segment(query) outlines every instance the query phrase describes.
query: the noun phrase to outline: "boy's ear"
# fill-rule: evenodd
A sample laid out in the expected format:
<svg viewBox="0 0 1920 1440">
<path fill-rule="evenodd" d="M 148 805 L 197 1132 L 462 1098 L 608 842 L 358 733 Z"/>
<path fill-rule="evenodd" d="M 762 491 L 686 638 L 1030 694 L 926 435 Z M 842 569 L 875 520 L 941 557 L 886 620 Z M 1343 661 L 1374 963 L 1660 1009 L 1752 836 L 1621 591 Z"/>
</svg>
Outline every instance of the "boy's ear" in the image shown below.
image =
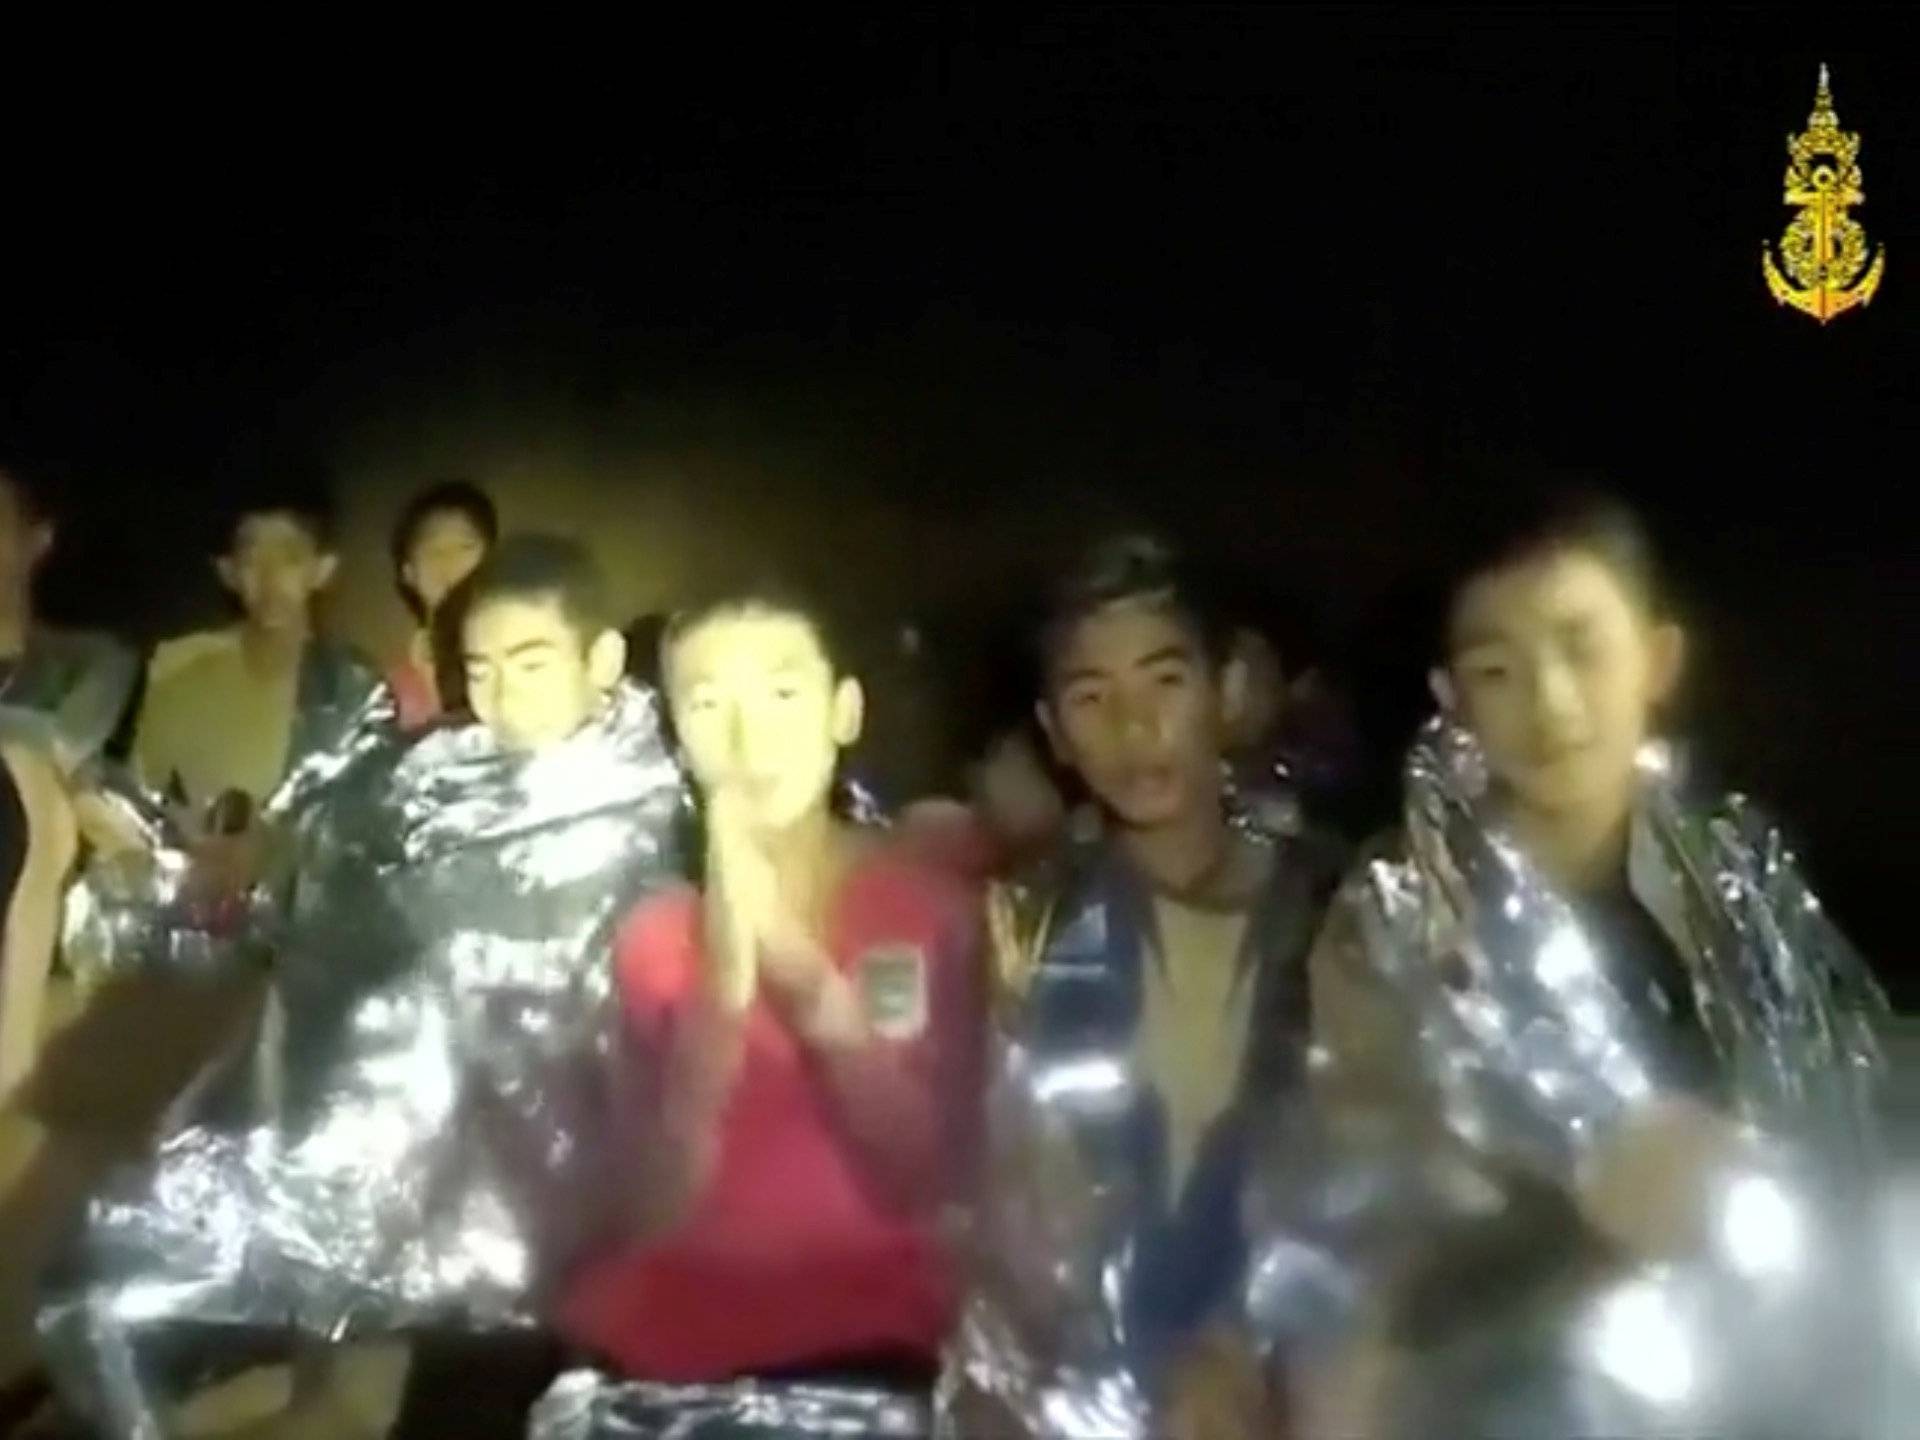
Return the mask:
<svg viewBox="0 0 1920 1440">
<path fill-rule="evenodd" d="M 28 542 L 28 562 L 30 566 L 39 564 L 52 551 L 56 537 L 56 527 L 52 521 L 43 519 L 32 525 Z"/>
<path fill-rule="evenodd" d="M 624 674 L 627 656 L 627 641 L 619 631 L 608 628 L 602 630 L 590 644 L 587 654 L 589 679 L 595 687 L 603 691 L 612 689 Z"/>
<path fill-rule="evenodd" d="M 1047 741 L 1053 759 L 1062 766 L 1072 769 L 1072 762 L 1064 747 L 1062 738 L 1057 727 L 1052 707 L 1044 699 L 1035 702 L 1034 715 Z"/>
<path fill-rule="evenodd" d="M 323 553 L 316 559 L 316 590 L 326 588 L 332 581 L 338 569 L 339 563 L 339 555 L 332 553 Z"/>
<path fill-rule="evenodd" d="M 1650 698 L 1655 705 L 1669 701 L 1678 688 L 1684 672 L 1687 655 L 1687 636 L 1683 627 L 1671 620 L 1654 624 L 1649 633 L 1650 661 Z"/>
<path fill-rule="evenodd" d="M 844 677 L 836 684 L 832 699 L 831 721 L 833 742 L 841 749 L 849 747 L 859 739 L 864 725 L 865 698 L 863 688 L 858 680 L 852 677 Z"/>
<path fill-rule="evenodd" d="M 1449 671 L 1445 666 L 1435 665 L 1428 672 L 1429 688 L 1441 710 L 1451 717 L 1457 717 L 1458 705 L 1458 690 Z"/>
<path fill-rule="evenodd" d="M 1222 721 L 1230 732 L 1241 723 L 1246 714 L 1252 674 L 1245 659 L 1237 654 L 1226 659 L 1220 667 L 1218 679 Z"/>
<path fill-rule="evenodd" d="M 237 566 L 230 557 L 223 555 L 214 557 L 214 569 L 224 588 L 237 595 L 239 591 L 239 578 Z"/>
</svg>

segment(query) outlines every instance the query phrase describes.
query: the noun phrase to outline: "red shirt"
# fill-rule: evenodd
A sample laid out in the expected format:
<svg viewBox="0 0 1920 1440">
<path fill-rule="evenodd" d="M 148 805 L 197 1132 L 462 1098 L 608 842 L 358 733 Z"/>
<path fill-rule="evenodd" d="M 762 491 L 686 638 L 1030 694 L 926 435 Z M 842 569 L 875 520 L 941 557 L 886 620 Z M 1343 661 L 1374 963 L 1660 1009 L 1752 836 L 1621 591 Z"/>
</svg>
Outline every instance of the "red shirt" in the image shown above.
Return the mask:
<svg viewBox="0 0 1920 1440">
<path fill-rule="evenodd" d="M 974 809 L 956 802 L 932 801 L 909 806 L 896 820 L 896 832 L 902 843 L 936 867 L 982 883 L 1000 873 L 1008 858 L 991 830 Z"/>
<path fill-rule="evenodd" d="M 960 1195 L 973 1145 L 982 1017 L 977 904 L 961 884 L 909 856 L 882 849 L 862 859 L 842 884 L 826 939 L 832 961 L 861 994 L 870 1037 L 856 1049 L 818 1049 L 799 1037 L 763 992 L 744 1016 L 731 1018 L 704 997 L 699 895 L 685 886 L 648 901 L 629 918 L 617 942 L 618 980 L 632 1041 L 651 1079 L 637 1160 L 649 1192 L 681 1196 L 655 1237 L 589 1263 L 573 1276 L 558 1319 L 567 1337 L 642 1378 L 689 1382 L 879 1356 L 934 1358 L 953 1318 L 955 1283 L 939 1232 L 942 1208 Z"/>
<path fill-rule="evenodd" d="M 439 717 L 441 710 L 439 698 L 431 681 L 417 669 L 410 659 L 403 656 L 389 667 L 385 679 L 395 698 L 398 724 L 402 731 L 409 733 L 425 728 Z"/>
</svg>

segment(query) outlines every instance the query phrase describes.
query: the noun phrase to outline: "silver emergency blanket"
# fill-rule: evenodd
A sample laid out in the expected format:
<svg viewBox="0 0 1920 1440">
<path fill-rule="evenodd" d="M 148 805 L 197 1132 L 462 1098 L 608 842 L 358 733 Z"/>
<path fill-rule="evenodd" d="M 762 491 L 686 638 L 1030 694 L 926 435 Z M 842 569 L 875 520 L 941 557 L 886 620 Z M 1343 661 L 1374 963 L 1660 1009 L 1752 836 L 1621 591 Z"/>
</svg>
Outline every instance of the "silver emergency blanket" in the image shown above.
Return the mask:
<svg viewBox="0 0 1920 1440">
<path fill-rule="evenodd" d="M 214 974 L 258 957 L 263 915 L 260 890 L 205 901 L 191 894 L 188 881 L 192 858 L 190 842 L 159 798 L 144 791 L 123 769 L 104 770 L 94 791 L 95 802 L 113 814 L 115 826 L 132 842 L 122 849 L 93 855 L 67 892 L 64 903 L 60 952 L 62 964 L 88 990 L 115 974 L 154 969 L 186 974 Z"/>
<path fill-rule="evenodd" d="M 1254 762 L 1239 766 L 1223 762 L 1223 802 L 1232 823 L 1239 829 L 1255 835 L 1283 836 L 1301 834 L 1307 827 L 1299 790 L 1287 761 L 1276 759 L 1266 762 Z"/>
<path fill-rule="evenodd" d="M 1336 1425 L 1385 1440 L 1406 1436 L 1812 1437 L 1902 1434 L 1883 1402 L 1896 1359 L 1878 1295 L 1879 1056 L 1874 1034 L 1886 1005 L 1865 966 L 1826 918 L 1776 827 L 1738 796 L 1707 807 L 1688 799 L 1675 752 L 1659 744 L 1644 749 L 1629 868 L 1633 890 L 1685 963 L 1718 1078 L 1727 1144 L 1704 1163 L 1698 1243 L 1657 1260 L 1632 1258 L 1585 1223 L 1573 1200 L 1612 1141 L 1671 1097 L 1673 1035 L 1502 827 L 1490 802 L 1484 757 L 1469 734 L 1439 718 L 1423 729 L 1406 761 L 1405 850 L 1376 857 L 1349 880 L 1329 935 L 1345 933 L 1355 968 L 1400 1023 L 1369 1042 L 1376 1055 L 1400 1056 L 1418 1099 L 1407 1114 L 1382 1114 L 1379 1093 L 1322 1086 L 1326 1108 L 1274 1115 L 1247 1202 L 1258 1241 L 1248 1270 L 1247 1317 L 1285 1375 L 1303 1426 Z M 1352 1056 L 1320 1053 L 1320 1074 L 1337 1077 Z"/>
<path fill-rule="evenodd" d="M 261 817 L 283 842 L 264 859 L 262 873 L 241 894 L 200 894 L 190 882 L 195 841 L 175 808 L 143 786 L 126 766 L 100 765 L 90 785 L 90 795 L 129 843 L 92 856 L 65 896 L 60 951 L 62 964 L 87 990 L 118 974 L 147 971 L 207 977 L 266 962 L 282 912 L 279 901 L 303 831 L 320 797 L 331 794 L 344 775 L 361 768 L 372 785 L 395 765 L 402 745 L 391 694 L 382 686 L 347 709 L 352 691 L 319 717 L 303 719 L 303 732 L 327 741 L 302 755 L 261 808 Z"/>
<path fill-rule="evenodd" d="M 23 650 L 0 686 L 0 738 L 20 737 L 47 751 L 61 770 L 86 779 L 125 712 L 138 678 L 139 663 L 133 652 L 108 635 L 33 624 L 28 629 Z"/>
<path fill-rule="evenodd" d="M 1137 1043 L 1143 968 L 1157 963 L 1153 899 L 1117 850 L 1098 842 L 1034 883 L 996 889 L 988 912 L 1005 991 L 1018 993 L 994 1029 L 987 1104 L 987 1182 L 965 1239 L 970 1283 L 937 1398 L 940 1434 L 958 1437 L 1156 1437 L 1163 1432 L 1169 1363 L 1235 1286 L 1242 1261 L 1239 1207 L 1243 1120 L 1299 1084 L 1304 958 L 1338 869 L 1338 856 L 1308 839 L 1266 838 L 1276 851 L 1271 878 L 1250 910 L 1239 962 L 1249 1008 L 1248 1048 L 1232 1103 L 1209 1128 L 1177 1190 L 1166 1173 L 1164 1105 Z"/>
<path fill-rule="evenodd" d="M 176 1104 L 150 1162 L 115 1175 L 92 1202 L 46 1296 L 39 1319 L 49 1358 L 69 1397 L 114 1437 L 158 1437 L 165 1404 L 142 1346 L 177 1324 L 267 1328 L 333 1339 L 418 1324 L 504 1325 L 521 1319 L 576 1253 L 603 1239 L 627 1182 L 613 1136 L 618 1049 L 610 954 L 614 927 L 644 892 L 677 871 L 673 837 L 683 791 L 649 692 L 623 686 L 576 736 L 531 756 L 502 753 L 483 726 L 443 728 L 411 741 L 388 728 L 357 726 L 337 750 L 311 754 L 289 780 L 306 798 L 286 813 L 296 850 L 272 930 L 272 980 L 259 1032 L 236 1062 L 210 1071 Z"/>
<path fill-rule="evenodd" d="M 530 1418 L 527 1440 L 784 1440 L 808 1437 L 855 1437 L 859 1440 L 922 1440 L 930 1431 L 929 1404 L 925 1394 L 878 1386 L 818 1382 L 742 1380 L 723 1384 L 673 1384 L 616 1380 L 581 1369 L 561 1376 L 536 1406 Z"/>
<path fill-rule="evenodd" d="M 991 1175 L 1019 1175 L 1024 1182 L 985 1198 L 970 1245 L 971 1292 L 962 1309 L 938 1397 L 938 1434 L 945 1440 L 985 1440 L 998 1436 L 1086 1437 L 1090 1440 L 1148 1440 L 1152 1407 L 1135 1368 L 1123 1297 L 1134 1262 L 1128 1230 L 1146 1205 L 1126 1167 L 1089 1164 L 1078 1134 L 1085 1119 L 1124 1115 L 1137 1100 L 1139 1081 L 1126 1057 L 1098 1054 L 1052 1062 L 1017 1042 L 998 1036 L 987 1100 Z"/>
</svg>

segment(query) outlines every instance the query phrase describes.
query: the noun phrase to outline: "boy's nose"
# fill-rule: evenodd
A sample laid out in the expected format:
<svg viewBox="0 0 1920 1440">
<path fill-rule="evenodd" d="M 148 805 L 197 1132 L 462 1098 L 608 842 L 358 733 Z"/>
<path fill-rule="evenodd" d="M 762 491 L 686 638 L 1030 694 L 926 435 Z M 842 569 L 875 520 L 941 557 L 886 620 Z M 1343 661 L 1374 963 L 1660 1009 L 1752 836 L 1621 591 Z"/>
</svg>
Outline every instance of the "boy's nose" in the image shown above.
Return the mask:
<svg viewBox="0 0 1920 1440">
<path fill-rule="evenodd" d="M 1562 664 L 1548 662 L 1537 667 L 1534 676 L 1534 704 L 1539 714 L 1550 717 L 1567 717 L 1577 714 L 1580 707 L 1579 691 L 1570 668 Z"/>
<path fill-rule="evenodd" d="M 1157 717 L 1153 706 L 1142 702 L 1123 699 L 1120 703 L 1118 718 L 1120 734 L 1129 741 L 1151 740 L 1157 729 Z"/>
</svg>

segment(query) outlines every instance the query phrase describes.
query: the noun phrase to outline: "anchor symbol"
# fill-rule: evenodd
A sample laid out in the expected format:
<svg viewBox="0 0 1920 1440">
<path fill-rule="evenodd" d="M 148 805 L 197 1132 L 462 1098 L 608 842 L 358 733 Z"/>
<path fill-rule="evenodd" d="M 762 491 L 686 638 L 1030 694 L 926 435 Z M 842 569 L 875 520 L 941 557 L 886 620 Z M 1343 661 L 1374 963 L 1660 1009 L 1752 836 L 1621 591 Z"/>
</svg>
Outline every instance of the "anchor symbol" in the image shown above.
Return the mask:
<svg viewBox="0 0 1920 1440">
<path fill-rule="evenodd" d="M 1799 309 L 1824 324 L 1845 311 L 1872 301 L 1884 271 L 1884 245 L 1869 259 L 1865 229 L 1846 212 L 1864 201 L 1862 174 L 1858 161 L 1860 135 L 1841 131 L 1830 92 L 1827 66 L 1821 66 L 1815 103 L 1805 132 L 1788 138 L 1789 163 L 1785 183 L 1785 202 L 1800 209 L 1782 236 L 1779 247 L 1781 263 L 1777 265 L 1768 245 L 1762 247 L 1763 271 L 1768 288 L 1778 303 Z"/>
</svg>

